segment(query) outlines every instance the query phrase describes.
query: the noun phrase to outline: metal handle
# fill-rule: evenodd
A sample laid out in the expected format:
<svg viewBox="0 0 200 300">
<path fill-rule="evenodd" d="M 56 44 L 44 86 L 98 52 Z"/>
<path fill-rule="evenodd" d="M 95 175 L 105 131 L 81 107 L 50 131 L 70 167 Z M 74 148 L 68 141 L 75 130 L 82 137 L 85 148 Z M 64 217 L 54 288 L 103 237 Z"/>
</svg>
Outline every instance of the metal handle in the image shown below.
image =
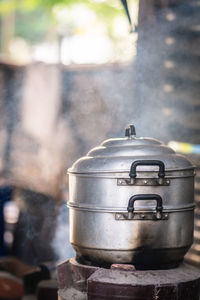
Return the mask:
<svg viewBox="0 0 200 300">
<path fill-rule="evenodd" d="M 131 166 L 129 176 L 132 178 L 136 178 L 137 174 L 136 175 L 136 170 L 137 166 L 144 166 L 148 165 L 155 166 L 153 165 L 159 166 L 159 170 L 158 175 L 160 178 L 164 178 L 165 176 L 165 166 L 163 162 L 159 160 L 138 160 L 134 162 L 133 162 Z"/>
<path fill-rule="evenodd" d="M 129 200 L 128 206 L 127 208 L 128 212 L 134 213 L 134 205 L 135 201 L 140 200 L 155 200 L 157 201 L 156 210 L 158 213 L 162 213 L 163 209 L 163 202 L 161 196 L 157 194 L 139 194 L 132 196 Z"/>
<path fill-rule="evenodd" d="M 135 137 L 136 135 L 135 126 L 133 125 L 128 125 L 125 129 L 125 136 L 130 137 Z"/>
</svg>

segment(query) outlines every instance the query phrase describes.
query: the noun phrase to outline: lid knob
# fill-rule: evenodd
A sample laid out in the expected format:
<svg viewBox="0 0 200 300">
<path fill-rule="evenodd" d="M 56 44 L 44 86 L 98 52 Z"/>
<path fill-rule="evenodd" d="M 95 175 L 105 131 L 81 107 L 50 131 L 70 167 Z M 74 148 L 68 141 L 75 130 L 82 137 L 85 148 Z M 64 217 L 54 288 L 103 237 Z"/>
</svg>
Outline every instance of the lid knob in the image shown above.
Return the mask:
<svg viewBox="0 0 200 300">
<path fill-rule="evenodd" d="M 131 138 L 131 137 L 135 137 L 136 135 L 135 126 L 131 124 L 129 125 L 125 128 L 125 136 Z"/>
</svg>

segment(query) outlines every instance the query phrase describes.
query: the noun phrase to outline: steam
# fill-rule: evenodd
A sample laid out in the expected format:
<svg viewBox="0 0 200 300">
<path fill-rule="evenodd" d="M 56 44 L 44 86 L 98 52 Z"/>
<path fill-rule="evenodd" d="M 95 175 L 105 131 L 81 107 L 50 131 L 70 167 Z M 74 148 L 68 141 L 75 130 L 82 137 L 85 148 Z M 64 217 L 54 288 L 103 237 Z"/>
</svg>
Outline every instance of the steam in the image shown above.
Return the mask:
<svg viewBox="0 0 200 300">
<path fill-rule="evenodd" d="M 173 140 L 185 141 L 191 143 L 199 143 L 199 96 L 199 72 L 195 66 L 199 64 L 199 57 L 196 49 L 198 49 L 198 35 L 195 31 L 198 27 L 194 25 L 199 24 L 199 2 L 195 0 L 193 1 L 177 1 L 176 5 L 165 7 L 154 6 L 146 1 L 141 1 L 141 6 L 139 20 L 139 33 L 137 57 L 135 67 L 135 73 L 133 83 L 135 84 L 133 104 L 132 107 L 137 106 L 138 114 L 135 120 L 138 125 L 141 135 L 150 135 L 166 142 Z"/>
<path fill-rule="evenodd" d="M 59 262 L 63 261 L 67 259 L 75 256 L 75 253 L 69 241 L 69 214 L 68 209 L 66 203 L 63 202 L 60 207 L 59 210 L 57 220 L 55 235 L 53 240 L 51 244 L 55 252 L 57 258 Z"/>
</svg>

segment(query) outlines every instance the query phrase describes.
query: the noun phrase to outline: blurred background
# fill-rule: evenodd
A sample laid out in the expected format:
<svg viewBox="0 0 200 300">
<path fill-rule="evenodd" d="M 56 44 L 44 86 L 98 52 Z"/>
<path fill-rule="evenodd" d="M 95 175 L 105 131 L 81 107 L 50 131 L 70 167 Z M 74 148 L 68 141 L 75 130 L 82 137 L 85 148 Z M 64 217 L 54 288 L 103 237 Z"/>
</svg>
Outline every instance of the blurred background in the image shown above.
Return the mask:
<svg viewBox="0 0 200 300">
<path fill-rule="evenodd" d="M 187 155 L 199 167 L 200 141 L 200 0 L 129 0 L 128 4 L 132 25 L 131 27 L 121 0 L 1 0 L 0 5 L 0 194 L 0 211 L 2 224 L 0 234 L 0 255 L 13 255 L 31 265 L 37 265 L 45 261 L 59 261 L 75 255 L 68 241 L 67 208 L 68 191 L 66 170 L 72 163 L 106 138 L 124 136 L 124 127 L 131 122 L 135 125 L 138 136 L 151 136 L 171 145 L 178 151 Z M 195 243 L 187 258 L 191 262 L 199 265 L 200 241 L 198 234 L 200 223 L 200 175 L 197 168 L 195 192 L 196 200 Z"/>
</svg>

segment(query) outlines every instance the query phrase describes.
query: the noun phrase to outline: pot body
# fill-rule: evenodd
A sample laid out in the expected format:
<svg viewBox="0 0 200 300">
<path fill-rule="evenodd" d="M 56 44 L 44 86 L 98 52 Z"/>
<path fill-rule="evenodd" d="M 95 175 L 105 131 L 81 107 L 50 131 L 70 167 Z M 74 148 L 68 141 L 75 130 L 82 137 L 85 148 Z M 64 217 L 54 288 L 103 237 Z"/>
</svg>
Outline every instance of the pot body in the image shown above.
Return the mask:
<svg viewBox="0 0 200 300">
<path fill-rule="evenodd" d="M 113 176 L 98 175 L 95 176 L 70 174 L 69 178 L 70 192 L 68 205 L 70 209 L 70 241 L 78 256 L 81 256 L 100 265 L 116 263 L 132 263 L 140 268 L 154 268 L 176 265 L 181 261 L 193 242 L 194 205 L 192 200 L 194 191 L 194 175 L 192 169 L 179 173 L 169 172 L 166 176 L 170 183 L 166 186 L 157 186 L 119 185 L 118 183 L 120 178 L 128 178 L 128 174 L 113 174 Z M 155 216 L 156 210 L 156 202 L 153 200 L 136 200 L 134 206 L 136 214 L 144 214 L 144 219 L 126 219 L 128 202 L 131 196 L 141 194 L 150 195 L 155 192 L 160 195 L 163 201 L 163 207 L 162 214 L 167 216 L 166 219 L 158 220 L 148 216 Z M 139 177 L 148 180 L 149 177 L 143 172 Z"/>
<path fill-rule="evenodd" d="M 163 268 L 177 265 L 183 258 L 193 241 L 194 205 L 194 167 L 185 157 L 178 155 L 170 148 L 151 138 L 135 138 L 135 136 L 127 136 L 126 138 L 106 140 L 98 147 L 93 149 L 84 157 L 80 159 L 68 170 L 69 176 L 69 199 L 68 203 L 70 218 L 70 241 L 78 256 L 83 258 L 87 261 L 91 261 L 100 265 L 116 263 L 132 263 L 139 268 Z"/>
</svg>

